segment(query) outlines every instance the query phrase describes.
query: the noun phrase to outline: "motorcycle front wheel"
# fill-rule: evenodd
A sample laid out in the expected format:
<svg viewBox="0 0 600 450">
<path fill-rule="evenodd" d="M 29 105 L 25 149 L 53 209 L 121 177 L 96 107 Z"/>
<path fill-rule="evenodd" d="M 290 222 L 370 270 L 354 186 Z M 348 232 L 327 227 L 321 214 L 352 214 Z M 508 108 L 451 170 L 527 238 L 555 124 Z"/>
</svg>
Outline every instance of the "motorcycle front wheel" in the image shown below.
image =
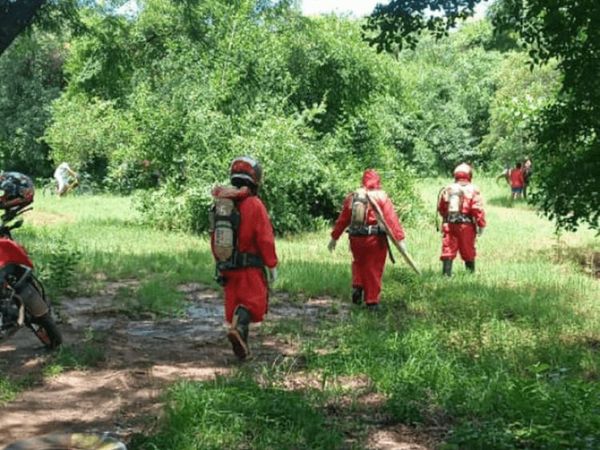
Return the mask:
<svg viewBox="0 0 600 450">
<path fill-rule="evenodd" d="M 30 327 L 38 339 L 49 349 L 57 349 L 62 343 L 62 336 L 57 326 L 51 316 L 49 312 L 41 316 L 33 319 L 31 321 Z"/>
</svg>

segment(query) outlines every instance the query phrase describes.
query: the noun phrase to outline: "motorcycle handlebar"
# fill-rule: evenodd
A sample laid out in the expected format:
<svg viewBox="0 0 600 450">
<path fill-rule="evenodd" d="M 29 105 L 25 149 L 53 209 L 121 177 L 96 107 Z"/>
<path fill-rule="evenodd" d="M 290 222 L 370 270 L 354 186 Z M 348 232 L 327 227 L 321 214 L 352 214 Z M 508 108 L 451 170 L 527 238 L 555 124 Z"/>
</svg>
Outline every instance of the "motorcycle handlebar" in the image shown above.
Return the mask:
<svg viewBox="0 0 600 450">
<path fill-rule="evenodd" d="M 9 222 L 13 221 L 17 216 L 23 213 L 32 209 L 32 207 L 27 208 L 18 210 L 17 212 L 8 210 L 4 214 L 0 219 L 0 234 L 6 236 L 10 237 L 10 231 L 14 229 L 19 228 L 24 224 L 22 217 L 10 225 Z"/>
</svg>

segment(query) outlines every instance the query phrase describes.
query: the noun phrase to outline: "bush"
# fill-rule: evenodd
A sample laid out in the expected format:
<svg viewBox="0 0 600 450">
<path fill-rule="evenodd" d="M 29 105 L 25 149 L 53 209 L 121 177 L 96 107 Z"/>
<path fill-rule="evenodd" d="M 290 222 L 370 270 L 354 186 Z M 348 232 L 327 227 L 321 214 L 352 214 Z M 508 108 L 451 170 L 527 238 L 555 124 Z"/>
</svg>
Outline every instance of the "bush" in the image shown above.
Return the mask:
<svg viewBox="0 0 600 450">
<path fill-rule="evenodd" d="M 138 201 L 146 221 L 164 229 L 206 230 L 211 188 L 217 183 L 228 183 L 228 167 L 234 156 L 253 155 L 264 166 L 265 178 L 261 192 L 278 234 L 314 229 L 335 218 L 345 195 L 359 184 L 363 170 L 372 166 L 382 171 L 389 193 L 406 206 L 414 198 L 409 174 L 394 140 L 378 122 L 390 119 L 404 101 L 398 95 L 397 63 L 390 57 L 378 54 L 361 41 L 359 23 L 334 17 L 308 20 L 286 5 L 257 7 L 255 0 L 242 0 L 229 4 L 209 0 L 184 11 L 178 5 L 162 0 L 151 0 L 135 21 L 103 24 L 91 19 L 89 25 L 97 31 L 77 42 L 68 66 L 72 81 L 65 95 L 54 106 L 54 122 L 45 139 L 52 145 L 54 160 L 67 160 L 103 178 L 111 189 L 123 192 L 159 185 L 156 190 L 141 193 Z M 138 39 L 142 48 L 120 69 L 107 66 L 107 57 L 118 48 L 129 48 L 125 37 Z M 131 84 L 120 82 L 117 90 L 104 85 L 121 73 Z M 376 100 L 388 96 L 395 110 Z M 103 43 L 103 37 L 108 33 L 117 42 Z M 181 20 L 194 19 L 187 26 Z"/>
</svg>

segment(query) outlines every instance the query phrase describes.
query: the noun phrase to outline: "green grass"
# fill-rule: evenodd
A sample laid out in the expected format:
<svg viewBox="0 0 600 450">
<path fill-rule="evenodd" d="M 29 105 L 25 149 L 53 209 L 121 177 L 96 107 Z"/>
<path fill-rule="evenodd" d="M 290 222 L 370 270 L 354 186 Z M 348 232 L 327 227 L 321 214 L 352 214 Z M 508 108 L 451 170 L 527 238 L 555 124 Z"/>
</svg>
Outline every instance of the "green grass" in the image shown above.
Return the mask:
<svg viewBox="0 0 600 450">
<path fill-rule="evenodd" d="M 560 448 L 566 445 L 572 448 L 594 448 L 600 446 L 600 388 L 596 385 L 600 375 L 600 354 L 597 347 L 600 337 L 598 281 L 591 279 L 573 259 L 560 256 L 569 245 L 579 248 L 599 248 L 590 231 L 555 237 L 553 227 L 525 204 L 513 204 L 510 208 L 490 205 L 488 217 L 489 226 L 479 243 L 478 273 L 471 277 L 457 264 L 457 276 L 450 280 L 440 277 L 439 249 L 440 239 L 426 220 L 418 230 L 408 230 L 408 242 L 425 275 L 417 279 L 403 267 L 387 270 L 383 295 L 384 313 L 375 318 L 362 313 L 356 314 L 349 323 L 323 331 L 318 347 L 336 349 L 323 356 L 313 352 L 307 361 L 312 370 L 326 370 L 335 374 L 368 374 L 380 391 L 388 396 L 388 409 L 398 421 L 432 424 L 445 423 L 452 432 L 448 438 L 448 448 Z M 492 183 L 484 183 L 484 192 L 499 199 L 503 195 Z M 424 185 L 423 190 L 433 211 L 436 190 Z"/>
<path fill-rule="evenodd" d="M 160 309 L 160 301 L 151 298 L 152 286 L 158 286 L 157 276 L 169 287 L 181 282 L 192 281 L 212 282 L 214 269 L 206 238 L 199 237 L 177 232 L 155 230 L 138 224 L 138 218 L 132 199 L 105 195 L 57 198 L 53 196 L 36 199 L 35 210 L 26 217 L 26 225 L 14 235 L 25 244 L 37 265 L 48 272 L 51 285 L 53 270 L 61 265 L 56 263 L 76 253 L 78 262 L 68 293 L 80 292 L 93 288 L 95 279 L 101 274 L 108 280 L 135 278 L 145 282 L 135 295 L 142 305 L 147 304 L 150 310 Z M 175 302 L 164 298 L 165 311 L 172 311 Z M 173 297 L 178 295 L 173 289 L 169 295 Z M 57 248 L 62 250 L 56 259 Z M 65 289 L 55 290 L 60 295 Z"/>
<path fill-rule="evenodd" d="M 428 211 L 418 224 L 406 230 L 409 249 L 424 274 L 417 277 L 400 261 L 386 269 L 382 299 L 383 311 L 375 316 L 355 307 L 347 320 L 325 323 L 315 332 L 294 321 L 264 328 L 263 332 L 302 342 L 301 367 L 321 378 L 366 377 L 385 399 L 384 410 L 396 422 L 441 426 L 447 430 L 445 448 L 493 449 L 514 448 L 600 448 L 600 292 L 597 281 L 585 274 L 584 255 L 600 249 L 597 236 L 589 230 L 557 235 L 552 224 L 523 202 L 508 202 L 508 189 L 485 179 L 480 184 L 487 203 L 488 227 L 478 242 L 477 274 L 469 275 L 457 259 L 453 279 L 442 278 L 439 257 L 441 238 L 435 229 L 434 200 L 444 180 L 422 180 L 420 190 Z M 140 288 L 120 295 L 123 306 L 135 312 L 176 313 L 181 305 L 181 294 L 174 289 L 180 283 L 191 281 L 212 283 L 213 266 L 206 237 L 154 230 L 137 224 L 137 216 L 128 198 L 102 196 L 64 199 L 40 197 L 27 225 L 17 232 L 41 266 L 50 265 L 57 248 L 70 249 L 79 255 L 72 283 L 75 293 L 93 289 L 99 272 L 109 279 L 140 278 Z M 241 377 L 205 383 L 176 385 L 169 393 L 167 417 L 158 432 L 132 448 L 266 448 L 345 448 L 338 435 L 364 426 L 359 415 L 336 421 L 326 406 L 333 396 L 348 394 L 330 391 L 325 382 L 320 396 L 307 389 L 293 392 L 277 387 L 297 368 L 258 360 L 241 369 Z M 306 296 L 327 294 L 350 300 L 350 253 L 344 236 L 333 255 L 326 251 L 329 233 L 325 231 L 277 240 L 277 248 L 281 264 L 276 289 L 288 291 L 298 301 Z M 327 437 L 315 431 L 325 423 L 329 428 Z"/>
<path fill-rule="evenodd" d="M 43 372 L 43 377 L 53 377 L 69 370 L 88 370 L 98 366 L 101 362 L 105 360 L 105 350 L 101 342 L 101 338 L 95 335 L 91 328 L 80 341 L 74 344 L 61 346 L 44 365 Z"/>
<path fill-rule="evenodd" d="M 149 312 L 158 315 L 174 315 L 179 313 L 183 310 L 184 300 L 184 294 L 176 290 L 177 284 L 177 278 L 167 272 L 144 281 L 138 288 L 121 288 L 117 294 L 115 299 L 117 303 L 121 303 L 123 309 L 133 315 Z"/>
<path fill-rule="evenodd" d="M 239 376 L 231 379 L 218 378 L 214 381 L 204 383 L 180 382 L 170 389 L 167 396 L 168 405 L 162 431 L 151 438 L 138 437 L 133 443 L 133 448 L 183 450 L 196 449 L 211 450 L 251 448 L 281 450 L 313 450 L 339 448 L 342 441 L 341 433 L 329 429 L 323 413 L 313 406 L 303 394 L 271 386 L 260 386 L 248 376 Z"/>
<path fill-rule="evenodd" d="M 20 384 L 11 379 L 0 374 L 0 406 L 13 400 L 14 400 L 22 388 Z"/>
</svg>

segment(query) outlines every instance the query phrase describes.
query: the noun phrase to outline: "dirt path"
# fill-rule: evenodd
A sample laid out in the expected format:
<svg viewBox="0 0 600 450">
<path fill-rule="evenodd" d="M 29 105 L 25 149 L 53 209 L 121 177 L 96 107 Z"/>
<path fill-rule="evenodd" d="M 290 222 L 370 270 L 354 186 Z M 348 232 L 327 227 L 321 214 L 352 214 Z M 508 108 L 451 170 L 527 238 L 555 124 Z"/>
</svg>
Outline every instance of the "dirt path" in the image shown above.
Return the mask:
<svg viewBox="0 0 600 450">
<path fill-rule="evenodd" d="M 0 345 L 1 370 L 8 375 L 31 376 L 33 385 L 20 395 L 18 399 L 0 408 L 0 447 L 17 439 L 54 432 L 109 432 L 125 440 L 132 433 L 148 429 L 159 413 L 163 387 L 178 379 L 207 380 L 226 373 L 239 365 L 224 337 L 223 306 L 218 293 L 199 284 L 181 286 L 188 300 L 187 312 L 182 318 L 163 320 L 131 320 L 119 312 L 113 301 L 119 288 L 136 286 L 135 279 L 121 282 L 108 284 L 101 294 L 93 297 L 65 300 L 59 311 L 63 321 L 61 325 L 66 346 L 77 346 L 94 329 L 94 334 L 103 335 L 101 342 L 106 358 L 97 367 L 87 370 L 72 370 L 49 378 L 40 376 L 40 371 L 49 357 L 32 334 L 23 329 L 10 340 Z M 279 298 L 275 298 L 269 316 L 269 321 L 277 321 L 289 316 L 314 321 L 331 309 L 334 301 L 330 299 L 312 299 L 304 307 Z M 251 333 L 251 342 L 256 360 L 273 360 L 294 351 L 290 346 L 263 335 L 259 327 Z"/>
<path fill-rule="evenodd" d="M 82 341 L 90 336 L 90 329 L 102 348 L 105 358 L 93 368 L 85 370 L 70 370 L 52 377 L 43 377 L 41 373 L 49 358 L 31 333 L 23 330 L 0 346 L 0 370 L 5 374 L 29 378 L 32 382 L 17 399 L 0 408 L 0 448 L 18 439 L 60 432 L 106 432 L 126 442 L 131 435 L 151 429 L 162 409 L 161 396 L 165 387 L 178 379 L 207 380 L 227 374 L 239 365 L 224 337 L 223 306 L 218 293 L 200 284 L 189 284 L 180 287 L 187 299 L 187 309 L 182 317 L 163 320 L 133 320 L 124 315 L 115 304 L 114 298 L 120 288 L 135 288 L 138 282 L 134 279 L 108 284 L 100 295 L 64 300 L 59 312 L 64 321 L 61 325 L 67 348 L 85 347 Z M 283 294 L 272 299 L 268 322 L 271 326 L 286 318 L 294 318 L 309 326 L 326 317 L 339 319 L 348 313 L 346 306 L 330 298 L 312 298 L 301 304 L 292 302 Z M 255 361 L 267 362 L 295 356 L 297 350 L 294 345 L 270 335 L 263 327 L 255 327 L 251 333 L 251 345 Z M 411 433 L 399 432 L 392 427 L 373 429 L 370 448 L 423 450 L 429 447 L 413 443 L 423 439 L 406 438 Z"/>
</svg>

